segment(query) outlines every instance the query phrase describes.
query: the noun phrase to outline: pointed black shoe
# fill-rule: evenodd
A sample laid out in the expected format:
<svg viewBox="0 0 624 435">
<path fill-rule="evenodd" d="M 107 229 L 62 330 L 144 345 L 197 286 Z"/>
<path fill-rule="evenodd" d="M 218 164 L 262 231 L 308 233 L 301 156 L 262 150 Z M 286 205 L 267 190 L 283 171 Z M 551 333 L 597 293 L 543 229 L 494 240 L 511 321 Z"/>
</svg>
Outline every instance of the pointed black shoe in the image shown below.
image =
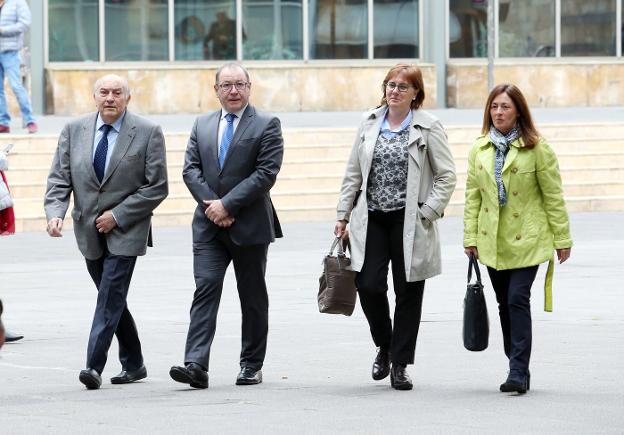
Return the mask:
<svg viewBox="0 0 624 435">
<path fill-rule="evenodd" d="M 255 370 L 249 367 L 242 367 L 237 377 L 236 381 L 236 385 L 253 385 L 262 383 L 262 374 L 261 370 Z"/>
<path fill-rule="evenodd" d="M 87 389 L 93 390 L 94 389 L 99 389 L 101 385 L 101 376 L 96 370 L 91 368 L 86 369 L 81 371 L 79 375 L 79 379 L 81 383 L 85 385 Z"/>
<path fill-rule="evenodd" d="M 390 371 L 391 383 L 392 388 L 399 390 L 412 390 L 413 386 L 412 382 L 406 370 L 406 365 L 393 363 Z"/>
<path fill-rule="evenodd" d="M 389 375 L 390 371 L 390 352 L 380 347 L 379 349 L 372 366 L 372 378 L 377 381 L 385 378 Z"/>
<path fill-rule="evenodd" d="M 25 336 L 12 333 L 9 331 L 5 331 L 5 341 L 8 342 L 13 342 L 18 341 L 24 338 L 24 337 Z"/>
<path fill-rule="evenodd" d="M 169 374 L 174 381 L 187 384 L 194 388 L 203 389 L 208 388 L 208 374 L 201 366 L 195 363 L 190 363 L 185 366 L 175 366 L 171 367 Z"/>
<path fill-rule="evenodd" d="M 506 381 L 500 385 L 500 392 L 515 392 L 519 394 L 525 394 L 530 388 L 530 372 L 522 370 L 512 369 L 510 371 Z"/>
<path fill-rule="evenodd" d="M 140 369 L 129 371 L 131 370 L 123 370 L 117 375 L 111 378 L 110 380 L 112 384 L 123 384 L 130 383 L 138 381 L 147 377 L 147 372 L 144 365 L 139 368 Z"/>
</svg>

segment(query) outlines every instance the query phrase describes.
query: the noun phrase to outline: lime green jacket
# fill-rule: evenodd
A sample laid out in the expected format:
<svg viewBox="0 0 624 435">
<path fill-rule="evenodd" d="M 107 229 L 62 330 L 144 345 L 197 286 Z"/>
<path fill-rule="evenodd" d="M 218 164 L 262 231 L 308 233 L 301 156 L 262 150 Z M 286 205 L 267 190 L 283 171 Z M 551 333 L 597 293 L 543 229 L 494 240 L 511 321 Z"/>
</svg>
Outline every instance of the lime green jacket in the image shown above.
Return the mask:
<svg viewBox="0 0 624 435">
<path fill-rule="evenodd" d="M 494 173 L 495 149 L 487 136 L 481 136 L 476 141 L 469 152 L 464 215 L 464 247 L 477 246 L 480 262 L 497 270 L 513 269 L 537 265 L 552 259 L 554 249 L 568 248 L 572 246 L 568 217 L 563 196 L 561 180 L 557 158 L 550 146 L 543 139 L 532 149 L 525 148 L 521 139 L 514 141 L 511 145 L 504 164 L 502 175 L 507 197 L 506 205 L 499 208 L 498 193 Z"/>
</svg>

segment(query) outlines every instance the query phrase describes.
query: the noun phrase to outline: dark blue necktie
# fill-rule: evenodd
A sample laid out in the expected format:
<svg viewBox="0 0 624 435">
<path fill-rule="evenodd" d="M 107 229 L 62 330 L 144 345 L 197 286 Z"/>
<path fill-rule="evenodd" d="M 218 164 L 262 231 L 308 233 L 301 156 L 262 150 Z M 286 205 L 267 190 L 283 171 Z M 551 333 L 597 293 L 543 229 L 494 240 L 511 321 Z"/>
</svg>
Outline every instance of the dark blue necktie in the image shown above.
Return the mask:
<svg viewBox="0 0 624 435">
<path fill-rule="evenodd" d="M 101 182 L 104 177 L 106 163 L 106 159 L 108 150 L 108 140 L 107 136 L 112 126 L 107 124 L 103 124 L 100 128 L 103 134 L 99 142 L 98 143 L 94 157 L 93 163 L 97 178 Z"/>
<path fill-rule="evenodd" d="M 233 137 L 233 124 L 234 120 L 237 116 L 231 113 L 227 113 L 225 117 L 227 121 L 227 125 L 223 134 L 219 150 L 219 160 L 220 168 L 223 168 L 224 162 L 227 155 L 228 149 Z"/>
</svg>

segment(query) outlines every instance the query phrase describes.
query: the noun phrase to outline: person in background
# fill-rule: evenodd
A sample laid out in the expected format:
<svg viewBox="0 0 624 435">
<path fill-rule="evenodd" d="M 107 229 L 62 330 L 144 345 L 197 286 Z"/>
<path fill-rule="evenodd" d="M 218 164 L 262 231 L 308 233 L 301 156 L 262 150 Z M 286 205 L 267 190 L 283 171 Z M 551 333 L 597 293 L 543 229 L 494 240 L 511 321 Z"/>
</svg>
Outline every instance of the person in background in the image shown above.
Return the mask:
<svg viewBox="0 0 624 435">
<path fill-rule="evenodd" d="M 441 259 L 437 220 L 441 218 L 454 190 L 456 182 L 455 166 L 445 132 L 439 120 L 421 108 L 425 97 L 424 83 L 420 69 L 412 65 L 398 64 L 389 70 L 381 85 L 382 95 L 380 106 L 365 113 L 355 139 L 348 162 L 337 207 L 337 220 L 334 232 L 337 237 L 350 239 L 352 269 L 357 271 L 356 284 L 362 308 L 369 324 L 373 340 L 378 349 L 372 368 L 372 378 L 379 381 L 390 375 L 391 386 L 398 390 L 410 390 L 414 386 L 405 368 L 413 362 L 421 315 L 425 280 L 441 273 Z M 387 294 L 389 263 L 391 263 L 396 304 L 392 322 Z"/>
<path fill-rule="evenodd" d="M 13 203 L 7 179 L 5 172 L 8 168 L 8 153 L 12 145 L 10 145 L 0 152 L 0 236 L 4 236 L 14 234 L 15 230 L 15 221 Z M 6 331 L 2 328 L 2 338 L 7 342 L 13 342 L 25 338 L 21 335 Z"/>
<path fill-rule="evenodd" d="M 505 382 L 500 385 L 500 391 L 523 393 L 530 389 L 529 361 L 531 352 L 532 328 L 530 305 L 531 288 L 540 264 L 550 260 L 546 281 L 545 310 L 551 311 L 550 286 L 553 267 L 553 249 L 561 264 L 570 257 L 572 242 L 557 158 L 552 149 L 536 130 L 526 101 L 520 90 L 514 84 L 500 84 L 492 89 L 486 103 L 483 117 L 482 134 L 474 143 L 469 153 L 464 216 L 464 250 L 467 255 L 474 255 L 487 268 L 497 299 L 505 353 L 509 360 L 509 373 Z"/>
<path fill-rule="evenodd" d="M 0 129 L 0 133 L 10 133 L 10 120 L 4 88 L 4 78 L 7 77 L 10 86 L 18 102 L 24 123 L 29 133 L 36 133 L 38 129 L 34 119 L 28 92 L 23 86 L 20 73 L 20 66 L 21 62 L 19 52 L 23 45 L 23 34 L 29 29 L 31 22 L 31 13 L 25 0 L 0 0 Z"/>
</svg>

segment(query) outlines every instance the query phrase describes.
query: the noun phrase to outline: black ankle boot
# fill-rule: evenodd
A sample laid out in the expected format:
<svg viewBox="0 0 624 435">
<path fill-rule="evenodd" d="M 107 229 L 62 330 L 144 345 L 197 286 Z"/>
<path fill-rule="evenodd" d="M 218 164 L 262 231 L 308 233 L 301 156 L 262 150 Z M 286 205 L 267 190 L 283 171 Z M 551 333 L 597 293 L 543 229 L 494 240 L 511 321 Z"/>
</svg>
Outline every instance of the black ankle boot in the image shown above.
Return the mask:
<svg viewBox="0 0 624 435">
<path fill-rule="evenodd" d="M 506 381 L 500 385 L 500 392 L 515 392 L 519 394 L 525 394 L 530 388 L 530 374 L 528 370 L 511 369 Z"/>
<path fill-rule="evenodd" d="M 412 381 L 407 373 L 405 364 L 401 364 L 393 363 L 391 369 L 390 373 L 391 379 L 391 385 L 394 389 L 401 390 L 411 390 L 413 387 Z"/>
<path fill-rule="evenodd" d="M 390 372 L 390 352 L 383 348 L 379 348 L 376 357 L 372 366 L 372 378 L 375 380 L 381 380 L 387 377 Z"/>
</svg>

